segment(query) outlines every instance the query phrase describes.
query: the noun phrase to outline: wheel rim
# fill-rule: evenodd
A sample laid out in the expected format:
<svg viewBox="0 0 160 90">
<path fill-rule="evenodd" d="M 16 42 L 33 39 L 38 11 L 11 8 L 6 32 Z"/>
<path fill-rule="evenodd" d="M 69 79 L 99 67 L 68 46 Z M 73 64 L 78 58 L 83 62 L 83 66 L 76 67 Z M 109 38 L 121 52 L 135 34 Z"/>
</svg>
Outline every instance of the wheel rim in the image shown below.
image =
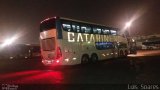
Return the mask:
<svg viewBox="0 0 160 90">
<path fill-rule="evenodd" d="M 82 63 L 84 64 L 88 63 L 89 59 L 85 56 L 82 58 Z"/>
<path fill-rule="evenodd" d="M 93 57 L 92 55 L 92 62 L 97 62 L 98 61 L 98 57 L 94 55 Z"/>
</svg>

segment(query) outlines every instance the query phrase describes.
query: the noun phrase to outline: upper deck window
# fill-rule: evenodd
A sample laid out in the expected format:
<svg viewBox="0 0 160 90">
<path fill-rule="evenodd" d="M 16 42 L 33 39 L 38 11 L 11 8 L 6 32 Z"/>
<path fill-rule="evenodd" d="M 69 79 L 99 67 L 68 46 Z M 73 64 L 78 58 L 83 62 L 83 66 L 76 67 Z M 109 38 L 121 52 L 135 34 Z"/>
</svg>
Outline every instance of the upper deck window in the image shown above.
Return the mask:
<svg viewBox="0 0 160 90">
<path fill-rule="evenodd" d="M 117 31 L 115 30 L 110 30 L 112 36 L 113 35 L 117 35 Z"/>
<path fill-rule="evenodd" d="M 80 26 L 76 23 L 72 23 L 72 31 L 75 32 L 80 32 Z"/>
<path fill-rule="evenodd" d="M 102 33 L 105 35 L 109 35 L 110 33 L 111 32 L 107 29 L 102 29 Z"/>
<path fill-rule="evenodd" d="M 64 22 L 63 21 L 62 26 L 65 31 L 67 31 L 71 32 L 71 27 L 70 22 Z"/>
<path fill-rule="evenodd" d="M 45 51 L 50 51 L 55 50 L 55 38 L 46 38 L 48 39 L 43 39 L 42 42 L 42 49 Z"/>
<path fill-rule="evenodd" d="M 40 32 L 46 31 L 52 29 L 56 28 L 56 23 L 55 25 L 56 21 L 55 18 L 53 18 L 42 22 L 40 25 Z"/>
<path fill-rule="evenodd" d="M 81 33 L 91 33 L 91 27 L 86 25 L 81 25 Z"/>
<path fill-rule="evenodd" d="M 94 27 L 93 29 L 93 33 L 96 34 L 101 34 L 101 28 Z"/>
</svg>

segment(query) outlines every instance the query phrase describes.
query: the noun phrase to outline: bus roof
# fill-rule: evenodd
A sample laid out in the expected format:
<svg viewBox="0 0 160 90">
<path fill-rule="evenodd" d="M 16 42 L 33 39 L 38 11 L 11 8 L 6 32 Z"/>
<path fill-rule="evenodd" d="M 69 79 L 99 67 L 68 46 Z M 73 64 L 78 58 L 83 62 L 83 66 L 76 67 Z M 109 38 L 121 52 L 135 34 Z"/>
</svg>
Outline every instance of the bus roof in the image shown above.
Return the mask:
<svg viewBox="0 0 160 90">
<path fill-rule="evenodd" d="M 42 23 L 49 20 L 54 19 L 66 20 L 76 22 L 88 24 L 95 25 L 103 27 L 105 27 L 116 30 L 119 30 L 119 28 L 115 28 L 104 25 L 90 22 L 84 21 L 73 19 L 63 17 L 55 16 L 56 17 L 51 17 L 46 19 L 41 22 Z"/>
</svg>

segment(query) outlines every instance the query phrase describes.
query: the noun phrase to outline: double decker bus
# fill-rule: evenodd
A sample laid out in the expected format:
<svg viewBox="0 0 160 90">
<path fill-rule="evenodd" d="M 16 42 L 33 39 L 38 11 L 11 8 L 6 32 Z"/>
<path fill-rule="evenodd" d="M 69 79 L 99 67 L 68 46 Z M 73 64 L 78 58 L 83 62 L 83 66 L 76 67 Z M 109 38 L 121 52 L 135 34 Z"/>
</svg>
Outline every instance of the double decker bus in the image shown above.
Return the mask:
<svg viewBox="0 0 160 90">
<path fill-rule="evenodd" d="M 42 64 L 52 66 L 57 65 L 72 65 L 79 64 L 96 63 L 97 61 L 104 60 L 112 58 L 124 57 L 127 56 L 128 52 L 128 44 L 127 39 L 123 36 L 118 35 L 118 28 L 109 27 L 107 26 L 93 23 L 76 20 L 60 17 L 52 17 L 54 18 L 50 18 L 43 20 L 40 24 L 40 44 L 41 50 Z"/>
</svg>

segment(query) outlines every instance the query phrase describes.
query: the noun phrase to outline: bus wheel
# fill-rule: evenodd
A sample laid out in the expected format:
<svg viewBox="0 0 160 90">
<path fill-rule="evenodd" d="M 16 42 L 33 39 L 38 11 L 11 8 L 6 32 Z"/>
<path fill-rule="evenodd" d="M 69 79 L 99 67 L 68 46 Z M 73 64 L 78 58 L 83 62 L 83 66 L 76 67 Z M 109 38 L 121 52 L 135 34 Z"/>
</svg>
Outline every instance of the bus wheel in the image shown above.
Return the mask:
<svg viewBox="0 0 160 90">
<path fill-rule="evenodd" d="M 81 59 L 81 64 L 87 64 L 89 61 L 89 56 L 87 55 L 83 55 Z"/>
<path fill-rule="evenodd" d="M 98 61 L 98 57 L 97 54 L 92 54 L 91 56 L 91 60 L 94 64 L 95 63 Z"/>
</svg>

